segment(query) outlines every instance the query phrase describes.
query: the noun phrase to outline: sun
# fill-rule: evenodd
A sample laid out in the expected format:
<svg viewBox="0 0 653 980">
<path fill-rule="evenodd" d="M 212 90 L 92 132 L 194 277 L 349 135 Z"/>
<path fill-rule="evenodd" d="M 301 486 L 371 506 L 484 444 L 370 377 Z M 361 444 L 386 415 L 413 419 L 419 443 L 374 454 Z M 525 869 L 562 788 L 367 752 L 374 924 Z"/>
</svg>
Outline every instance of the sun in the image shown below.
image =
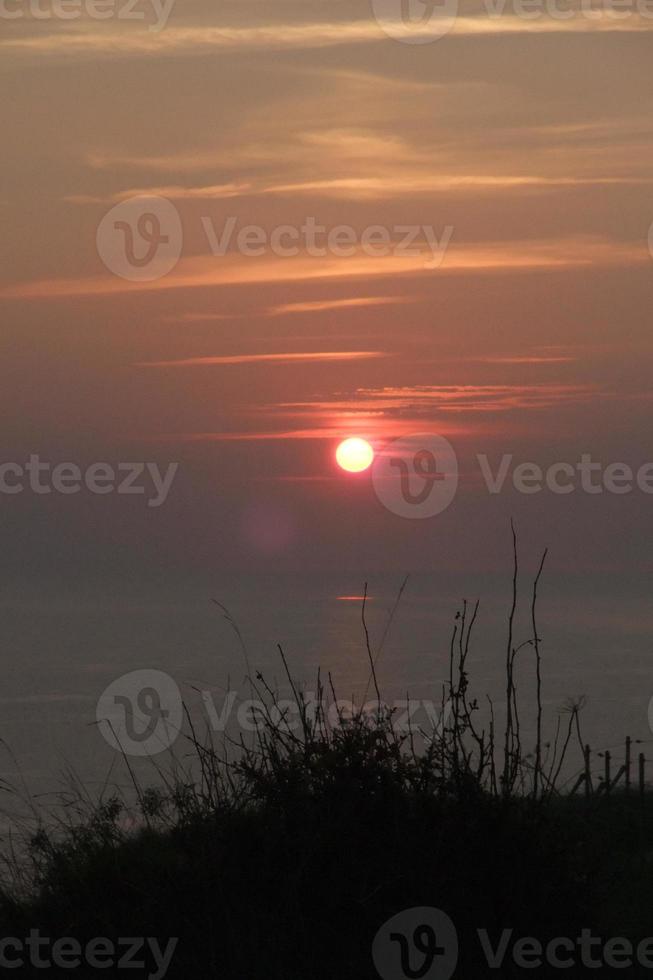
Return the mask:
<svg viewBox="0 0 653 980">
<path fill-rule="evenodd" d="M 339 466 L 344 470 L 354 473 L 366 470 L 372 464 L 374 457 L 374 452 L 372 447 L 369 442 L 359 437 L 352 437 L 346 439 L 339 444 L 336 451 L 336 459 Z"/>
</svg>

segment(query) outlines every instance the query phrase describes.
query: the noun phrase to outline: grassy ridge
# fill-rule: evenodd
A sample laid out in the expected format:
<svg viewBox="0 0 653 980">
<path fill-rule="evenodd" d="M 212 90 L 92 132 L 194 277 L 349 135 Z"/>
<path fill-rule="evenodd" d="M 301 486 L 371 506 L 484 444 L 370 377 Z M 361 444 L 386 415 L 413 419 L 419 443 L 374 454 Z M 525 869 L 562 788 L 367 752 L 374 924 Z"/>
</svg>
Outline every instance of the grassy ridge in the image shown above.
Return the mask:
<svg viewBox="0 0 653 980">
<path fill-rule="evenodd" d="M 650 799 L 644 815 L 636 803 L 619 797 L 588 807 L 584 800 L 559 799 L 544 805 L 529 799 L 498 799 L 473 787 L 442 786 L 431 771 L 396 749 L 385 727 L 353 723 L 334 733 L 332 739 L 280 755 L 273 770 L 249 760 L 229 793 L 211 802 L 194 788 L 177 786 L 171 795 L 151 794 L 145 802 L 149 824 L 135 834 L 121 828 L 122 805 L 112 800 L 64 839 L 43 833 L 33 842 L 34 892 L 25 898 L 3 896 L 4 935 L 25 935 L 35 926 L 46 936 L 121 937 L 137 935 L 180 938 L 168 977 L 355 978 L 376 977 L 370 952 L 374 935 L 385 920 L 402 909 L 425 905 L 444 909 L 456 923 L 461 943 L 460 977 L 486 976 L 474 936 L 480 926 L 497 938 L 505 925 L 544 941 L 553 936 L 576 936 L 584 926 L 609 936 L 627 935 L 636 940 L 648 934 L 653 886 L 643 858 L 651 844 Z M 526 975 L 505 966 L 500 976 Z"/>
<path fill-rule="evenodd" d="M 331 723 L 323 711 L 310 711 L 281 654 L 299 710 L 299 727 L 288 727 L 276 696 L 259 674 L 250 684 L 267 706 L 253 742 L 230 747 L 199 739 L 192 727 L 185 735 L 195 761 L 191 770 L 163 776 L 159 788 L 137 788 L 136 811 L 118 796 L 103 799 L 62 832 L 41 828 L 31 839 L 20 879 L 0 893 L 3 935 L 25 937 L 32 928 L 49 937 L 71 936 L 83 942 L 101 936 L 115 941 L 132 935 L 179 939 L 166 977 L 233 980 L 365 980 L 379 977 L 370 955 L 374 937 L 390 916 L 422 905 L 444 910 L 455 923 L 461 948 L 456 978 L 614 975 L 611 968 L 523 969 L 507 958 L 500 970 L 489 970 L 476 931 L 485 928 L 496 946 L 505 927 L 545 943 L 553 937 L 578 937 L 585 928 L 604 938 L 624 936 L 636 943 L 653 933 L 653 798 L 636 794 L 565 795 L 555 785 L 570 741 L 580 739 L 579 702 L 569 707 L 567 727 L 550 743 L 542 741 L 540 691 L 541 665 L 535 610 L 540 569 L 532 590 L 533 637 L 517 646 L 512 636 L 517 584 L 517 552 L 506 658 L 507 719 L 501 736 L 479 724 L 477 702 L 470 697 L 466 664 L 477 610 L 464 605 L 456 619 L 451 642 L 449 680 L 442 698 L 448 708 L 431 733 L 398 732 L 391 711 L 380 708 L 375 717 L 360 711 Z M 532 650 L 538 683 L 537 744 L 534 751 L 523 750 L 514 677 L 516 656 L 525 648 Z M 362 605 L 372 683 L 382 704 Z M 650 968 L 619 969 L 621 976 L 651 976 Z M 100 972 L 81 967 L 71 975 L 94 978 Z M 25 967 L 16 976 L 42 976 L 44 971 Z M 154 966 L 130 975 L 154 975 Z M 325 692 L 318 677 L 318 704 Z"/>
</svg>

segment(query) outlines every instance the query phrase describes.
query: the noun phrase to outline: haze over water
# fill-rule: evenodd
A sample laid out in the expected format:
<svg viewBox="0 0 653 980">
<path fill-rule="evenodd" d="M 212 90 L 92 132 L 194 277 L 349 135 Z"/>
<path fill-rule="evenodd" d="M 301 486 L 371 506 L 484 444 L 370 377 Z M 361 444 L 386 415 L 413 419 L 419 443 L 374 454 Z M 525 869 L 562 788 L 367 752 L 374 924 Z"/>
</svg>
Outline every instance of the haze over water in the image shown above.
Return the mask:
<svg viewBox="0 0 653 980">
<path fill-rule="evenodd" d="M 530 588 L 543 549 L 550 548 L 540 590 L 539 618 L 549 730 L 564 699 L 586 693 L 583 735 L 598 748 L 650 736 L 653 442 L 651 438 L 652 148 L 651 19 L 644 15 L 558 18 L 549 9 L 530 19 L 512 11 L 490 18 L 484 3 L 462 3 L 451 30 L 425 44 L 401 43 L 375 5 L 361 0 L 216 3 L 177 3 L 155 24 L 156 6 L 143 3 L 144 21 L 40 18 L 0 18 L 3 146 L 0 401 L 0 653 L 3 681 L 0 733 L 35 791 L 49 787 L 66 760 L 90 783 L 101 783 L 116 756 L 94 725 L 96 701 L 110 683 L 134 669 L 164 670 L 200 710 L 198 689 L 243 691 L 244 663 L 236 636 L 211 599 L 225 603 L 246 637 L 252 668 L 282 677 L 276 643 L 308 686 L 320 664 L 345 697 L 366 692 L 368 666 L 357 599 L 369 582 L 368 621 L 375 650 L 402 580 L 411 576 L 378 665 L 384 696 L 440 699 L 454 612 L 463 597 L 482 602 L 469 664 L 475 694 L 501 700 L 511 577 L 511 517 L 518 530 L 523 608 L 515 640 L 528 640 Z M 337 466 L 336 449 L 348 436 L 365 440 L 376 462 L 357 473 Z M 448 496 L 437 513 L 417 512 L 423 479 Z M 519 654 L 525 699 L 532 699 L 532 656 Z M 454 455 L 456 473 L 441 470 L 443 437 Z M 593 466 L 590 489 L 579 477 L 582 465 Z"/>
</svg>

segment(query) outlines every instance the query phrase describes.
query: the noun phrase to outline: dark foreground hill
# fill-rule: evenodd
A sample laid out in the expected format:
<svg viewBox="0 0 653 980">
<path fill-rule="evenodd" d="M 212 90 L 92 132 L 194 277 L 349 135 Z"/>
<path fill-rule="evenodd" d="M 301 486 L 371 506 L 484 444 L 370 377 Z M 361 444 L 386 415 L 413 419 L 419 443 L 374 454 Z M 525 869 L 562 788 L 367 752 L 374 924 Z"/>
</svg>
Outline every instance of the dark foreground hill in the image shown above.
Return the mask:
<svg viewBox="0 0 653 980">
<path fill-rule="evenodd" d="M 269 980 L 335 980 L 451 976 L 444 952 L 435 954 L 429 971 L 431 933 L 419 933 L 419 913 L 401 923 L 409 956 L 402 962 L 402 942 L 397 932 L 378 939 L 375 964 L 372 954 L 375 937 L 385 922 L 405 910 L 426 907 L 444 911 L 454 925 L 459 945 L 455 976 L 470 980 L 481 977 L 613 975 L 616 968 L 605 966 L 605 947 L 589 944 L 585 966 L 578 940 L 586 929 L 603 942 L 623 936 L 636 943 L 653 933 L 653 887 L 650 864 L 653 812 L 637 798 L 592 799 L 505 797 L 486 792 L 472 778 L 448 779 L 435 752 L 414 755 L 394 737 L 387 724 L 358 721 L 320 738 L 267 741 L 264 753 L 247 754 L 226 781 L 207 771 L 197 786 L 178 783 L 167 792 L 143 792 L 140 807 L 147 824 L 136 834 L 122 830 L 122 804 L 114 799 L 99 807 L 91 818 L 63 837 L 42 832 L 32 841 L 33 889 L 28 896 L 3 896 L 3 936 L 73 937 L 83 950 L 100 936 L 111 942 L 101 947 L 107 969 L 92 966 L 64 945 L 72 967 L 31 967 L 25 955 L 16 976 L 122 976 L 122 970 L 109 954 L 128 956 L 128 939 L 157 937 L 158 959 L 148 941 L 145 961 L 124 975 Z M 574 965 L 532 967 L 514 962 L 515 942 L 528 936 L 545 946 L 553 938 L 565 939 L 558 956 Z M 488 949 L 499 948 L 504 929 L 512 929 L 500 968 L 488 964 L 478 930 L 486 930 Z M 620 976 L 649 976 L 651 969 L 619 966 Z M 442 951 L 447 940 L 436 922 L 434 947 Z M 19 955 L 17 947 L 6 948 L 7 962 Z M 159 965 L 167 948 L 172 954 L 168 967 Z M 145 953 L 132 945 L 136 965 Z M 43 945 L 40 955 L 47 960 L 51 950 Z"/>
<path fill-rule="evenodd" d="M 517 571 L 515 550 L 515 579 L 506 653 L 506 696 L 503 731 L 496 733 L 492 705 L 489 725 L 479 723 L 479 704 L 470 697 L 467 658 L 477 610 L 463 605 L 452 634 L 449 677 L 439 722 L 430 732 L 398 732 L 391 712 L 383 709 L 363 611 L 363 622 L 378 712 L 331 717 L 310 712 L 282 657 L 300 721 L 290 727 L 279 700 L 260 675 L 251 684 L 265 708 L 253 742 L 216 747 L 186 732 L 194 764 L 161 776 L 160 788 L 143 789 L 135 782 L 135 804 L 107 795 L 64 831 L 38 828 L 14 882 L 1 893 L 0 971 L 16 976 L 133 977 L 212 980 L 473 980 L 513 977 L 651 977 L 653 970 L 653 798 L 644 790 L 616 792 L 621 773 L 629 784 L 630 762 L 611 781 L 607 757 L 603 785 L 593 782 L 579 724 L 580 700 L 567 705 L 567 720 L 550 743 L 542 735 L 541 661 L 535 614 L 538 574 L 532 592 L 533 637 L 520 645 L 513 642 Z M 536 745 L 524 750 L 514 670 L 519 652 L 529 654 L 537 684 Z M 572 742 L 582 755 L 576 795 L 558 791 L 557 780 Z M 325 692 L 318 676 L 318 705 Z"/>
</svg>

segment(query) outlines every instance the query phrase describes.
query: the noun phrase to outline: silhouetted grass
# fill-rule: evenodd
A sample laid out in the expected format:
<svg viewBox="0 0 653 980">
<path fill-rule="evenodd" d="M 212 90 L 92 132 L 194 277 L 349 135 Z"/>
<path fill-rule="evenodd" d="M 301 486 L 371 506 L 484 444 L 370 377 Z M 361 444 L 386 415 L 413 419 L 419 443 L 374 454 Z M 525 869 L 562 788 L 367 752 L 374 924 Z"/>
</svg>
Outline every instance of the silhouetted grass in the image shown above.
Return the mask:
<svg viewBox="0 0 653 980">
<path fill-rule="evenodd" d="M 538 699 L 538 747 L 527 754 L 522 751 L 514 679 L 515 649 L 510 635 L 507 654 L 508 704 L 514 705 L 500 759 L 493 728 L 479 728 L 477 703 L 470 698 L 466 662 L 476 612 L 463 606 L 453 631 L 446 719 L 430 733 L 398 733 L 391 712 L 380 710 L 374 718 L 360 711 L 331 725 L 323 712 L 311 713 L 282 656 L 301 719 L 296 731 L 286 726 L 276 696 L 259 674 L 250 684 L 268 705 L 253 743 L 216 746 L 199 738 L 192 727 L 185 736 L 195 761 L 194 775 L 177 771 L 157 788 L 138 788 L 136 813 L 119 795 L 85 807 L 66 829 L 41 827 L 31 840 L 21 878 L 1 898 L 3 935 L 26 936 L 32 928 L 49 937 L 72 936 L 83 942 L 99 937 L 157 936 L 164 945 L 171 936 L 180 939 L 167 977 L 281 980 L 362 980 L 377 977 L 371 958 L 372 940 L 384 921 L 403 909 L 430 905 L 448 912 L 461 938 L 458 977 L 469 980 L 487 976 L 558 976 L 561 971 L 546 967 L 526 971 L 508 963 L 491 972 L 482 958 L 475 930 L 483 927 L 497 943 L 503 928 L 513 928 L 515 936 L 578 937 L 584 927 L 603 937 L 625 936 L 636 942 L 653 932 L 652 907 L 653 803 L 649 794 L 568 796 L 556 789 L 556 774 L 578 724 L 578 704 L 572 707 L 557 753 L 544 748 Z M 363 606 L 363 622 L 374 687 L 381 700 Z M 603 976 L 612 971 L 578 967 L 566 974 Z M 628 969 L 625 976 L 648 976 L 647 970 Z M 40 976 L 42 971 L 24 968 L 19 975 Z M 540 668 L 537 636 L 530 643 Z M 74 976 L 96 976 L 81 967 Z M 325 691 L 319 679 L 318 703 Z"/>
<path fill-rule="evenodd" d="M 260 755 L 238 765 L 210 804 L 198 787 L 178 786 L 168 793 L 145 795 L 148 826 L 135 833 L 121 829 L 122 804 L 114 799 L 63 838 L 42 832 L 32 843 L 34 891 L 27 899 L 4 898 L 4 935 L 26 936 L 32 927 L 47 936 L 73 936 L 81 940 L 135 936 L 180 937 L 169 977 L 364 978 L 375 976 L 370 954 L 373 937 L 384 921 L 399 910 L 424 905 L 445 909 L 461 935 L 461 977 L 485 975 L 475 945 L 465 939 L 481 926 L 498 938 L 503 927 L 540 938 L 579 935 L 582 927 L 640 939 L 650 928 L 651 879 L 641 862 L 651 845 L 651 800 L 644 815 L 635 801 L 618 798 L 591 807 L 582 799 L 560 798 L 543 805 L 525 797 L 498 798 L 474 786 L 443 786 L 429 763 L 398 751 L 387 724 L 345 724 L 327 740 L 280 749 L 271 770 Z M 524 975 L 507 967 L 500 976 Z"/>
</svg>

